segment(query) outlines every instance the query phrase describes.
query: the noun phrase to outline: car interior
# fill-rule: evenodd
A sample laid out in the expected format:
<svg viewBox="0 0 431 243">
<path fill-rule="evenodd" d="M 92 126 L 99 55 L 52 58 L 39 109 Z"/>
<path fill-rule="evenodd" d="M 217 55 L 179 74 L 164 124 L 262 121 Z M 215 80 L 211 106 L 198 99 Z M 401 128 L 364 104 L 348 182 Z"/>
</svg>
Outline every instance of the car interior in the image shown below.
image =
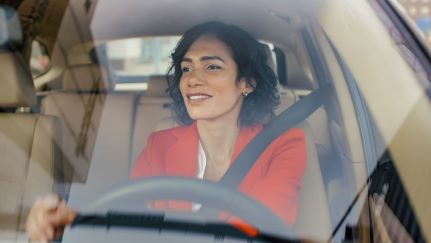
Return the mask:
<svg viewBox="0 0 431 243">
<path fill-rule="evenodd" d="M 78 208 L 89 203 L 95 193 L 109 189 L 113 185 L 128 179 L 131 167 L 146 144 L 147 137 L 152 132 L 177 126 L 169 109 L 172 102 L 166 92 L 166 75 L 156 74 L 134 77 L 141 80 L 137 84 L 145 84 L 145 90 L 117 89 L 119 76 L 115 73 L 106 52 L 107 43 L 114 40 L 133 38 L 153 38 L 179 35 L 190 26 L 210 20 L 219 20 L 242 27 L 267 44 L 267 50 L 271 57 L 268 63 L 277 75 L 279 80 L 280 105 L 275 113 L 280 113 L 323 84 L 325 79 L 330 79 L 337 92 L 321 107 L 299 125 L 305 131 L 307 146 L 307 166 L 299 196 L 298 218 L 293 230 L 296 236 L 327 241 L 364 180 L 365 170 L 361 141 L 357 134 L 358 128 L 355 122 L 346 122 L 356 118 L 350 99 L 343 94 L 345 88 L 343 75 L 338 66 L 323 60 L 337 61 L 329 42 L 312 18 L 320 2 L 311 0 L 307 6 L 299 1 L 288 1 L 285 5 L 273 0 L 270 8 L 263 2 L 254 1 L 245 6 L 245 1 L 214 3 L 195 1 L 189 1 L 193 8 L 169 1 L 161 1 L 154 5 L 130 0 L 126 9 L 122 1 L 93 1 L 88 8 L 78 0 L 66 3 L 48 2 L 40 16 L 40 28 L 33 40 L 46 47 L 51 66 L 46 72 L 33 77 L 28 62 L 19 50 L 25 48 L 22 36 L 16 38 L 12 36 L 0 43 L 0 62 L 12 71 L 0 76 L 0 123 L 8 133 L 1 133 L 2 152 L 1 169 L 0 188 L 8 193 L 8 197 L 0 197 L 0 218 L 9 225 L 0 225 L 1 235 L 16 230 L 24 232 L 25 218 L 33 201 L 39 196 L 52 191 L 67 199 L 69 204 Z M 12 8 L 1 7 L 8 13 L 6 30 L 10 33 L 20 30 L 21 35 L 29 34 L 25 20 L 17 21 L 21 16 L 36 14 L 30 2 L 23 0 L 16 13 Z M 56 18 L 56 24 L 48 28 L 51 18 Z M 113 15 L 111 9 L 116 9 L 117 13 Z M 167 15 L 158 14 L 163 10 Z"/>
</svg>

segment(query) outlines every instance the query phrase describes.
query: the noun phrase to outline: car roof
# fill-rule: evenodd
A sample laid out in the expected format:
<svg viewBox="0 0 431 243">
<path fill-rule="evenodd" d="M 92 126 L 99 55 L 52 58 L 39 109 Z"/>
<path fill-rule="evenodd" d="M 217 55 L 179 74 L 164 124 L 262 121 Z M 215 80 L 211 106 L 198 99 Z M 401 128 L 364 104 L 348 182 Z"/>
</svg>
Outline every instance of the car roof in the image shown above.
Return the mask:
<svg viewBox="0 0 431 243">
<path fill-rule="evenodd" d="M 314 13 L 324 0 L 304 0 L 300 1 L 294 0 L 269 0 L 265 1 L 253 0 L 240 0 L 232 1 L 228 0 L 212 1 L 192 0 L 174 1 L 170 0 L 150 1 L 128 0 L 124 1 L 108 0 L 100 0 L 83 2 L 79 1 L 59 1 L 46 2 L 46 6 L 41 6 L 41 11 L 46 11 L 43 19 L 39 20 L 40 28 L 45 31 L 37 33 L 39 38 L 49 49 L 53 47 L 56 41 L 60 42 L 65 51 L 76 45 L 91 41 L 94 42 L 135 37 L 173 35 L 179 35 L 192 26 L 203 22 L 217 20 L 236 25 L 248 31 L 260 39 L 269 40 L 274 43 L 293 43 L 293 34 L 287 34 L 303 25 L 303 20 Z M 32 1 L 24 1 L 20 6 L 20 14 L 32 13 Z M 70 29 L 79 29 L 79 36 L 72 36 Z"/>
</svg>

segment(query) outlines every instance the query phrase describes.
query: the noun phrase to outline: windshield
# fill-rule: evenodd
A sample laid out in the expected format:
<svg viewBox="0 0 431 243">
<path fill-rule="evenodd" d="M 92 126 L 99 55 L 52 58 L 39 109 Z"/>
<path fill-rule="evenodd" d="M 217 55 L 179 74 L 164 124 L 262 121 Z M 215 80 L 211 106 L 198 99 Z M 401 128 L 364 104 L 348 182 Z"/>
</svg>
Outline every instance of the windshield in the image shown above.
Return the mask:
<svg viewBox="0 0 431 243">
<path fill-rule="evenodd" d="M 430 167 L 427 152 L 431 138 L 429 131 L 431 85 L 428 78 L 431 74 L 427 49 L 392 1 L 288 1 L 284 3 L 237 0 L 232 2 L 226 0 L 227 8 L 207 1 L 197 4 L 192 1 L 182 4 L 163 1 L 156 3 L 129 1 L 120 5 L 118 1 L 47 1 L 43 5 L 24 1 L 14 4 L 1 0 L 0 25 L 1 62 L 0 113 L 0 187 L 3 196 L 0 200 L 0 241 L 27 241 L 35 227 L 31 216 L 45 195 L 52 193 L 64 200 L 64 205 L 51 207 L 48 214 L 66 206 L 76 213 L 71 221 L 56 228 L 53 233 L 60 242 L 131 242 L 143 240 L 165 242 L 259 241 L 268 242 L 298 239 L 339 242 L 344 240 L 407 239 L 413 242 L 429 239 L 426 188 L 430 183 L 426 180 Z M 421 15 L 416 21 L 427 34 L 426 18 Z M 413 13 L 406 0 L 400 4 Z M 39 63 L 42 55 L 45 65 Z"/>
</svg>

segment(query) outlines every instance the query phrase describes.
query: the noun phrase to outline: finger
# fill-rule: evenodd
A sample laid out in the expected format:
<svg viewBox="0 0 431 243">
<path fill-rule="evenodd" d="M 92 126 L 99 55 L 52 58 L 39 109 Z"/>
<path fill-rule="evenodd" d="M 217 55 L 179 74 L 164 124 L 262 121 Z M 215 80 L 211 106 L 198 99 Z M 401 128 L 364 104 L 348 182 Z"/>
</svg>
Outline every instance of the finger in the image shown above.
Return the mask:
<svg viewBox="0 0 431 243">
<path fill-rule="evenodd" d="M 42 239 L 44 235 L 43 229 L 44 225 L 39 222 L 36 216 L 37 212 L 32 211 L 29 216 L 26 223 L 26 230 L 31 240 L 35 241 L 39 240 L 43 240 Z"/>
<path fill-rule="evenodd" d="M 61 201 L 54 210 L 50 210 L 49 212 L 45 212 L 40 219 L 39 224 L 44 235 L 48 240 L 52 240 L 61 236 L 63 230 L 65 225 L 72 223 L 76 215 L 76 212 L 66 205 L 65 201 Z"/>
<path fill-rule="evenodd" d="M 50 215 L 49 222 L 56 227 L 60 227 L 72 223 L 76 216 L 76 211 L 67 206 L 65 203 L 62 203 L 57 209 L 55 213 L 56 214 Z"/>
<path fill-rule="evenodd" d="M 35 221 L 31 221 L 29 224 L 28 230 L 27 230 L 30 240 L 30 242 L 39 242 L 37 243 L 44 242 L 48 242 L 48 237 L 44 234 L 46 233 L 33 222 Z"/>
<path fill-rule="evenodd" d="M 48 240 L 52 240 L 54 237 L 54 228 L 51 226 L 49 226 L 45 228 L 43 233 L 44 233 L 45 238 Z"/>
<path fill-rule="evenodd" d="M 55 194 L 49 194 L 45 196 L 40 198 L 36 201 L 35 206 L 38 207 L 48 210 L 52 209 L 56 209 L 60 204 L 63 200 L 57 195 Z"/>
<path fill-rule="evenodd" d="M 26 224 L 26 229 L 29 236 L 31 240 L 40 241 L 46 241 L 54 237 L 54 228 L 52 224 L 48 221 L 49 215 L 54 213 L 57 208 L 61 205 L 61 198 L 54 194 L 50 194 L 37 199 L 33 205 L 28 216 Z"/>
<path fill-rule="evenodd" d="M 55 225 L 52 224 L 49 219 L 50 219 L 51 215 L 55 215 L 55 211 L 49 210 L 51 211 L 47 211 L 46 212 L 44 208 L 40 208 L 36 210 L 35 210 L 34 214 L 31 218 L 30 216 L 30 221 L 29 230 L 31 234 L 36 236 L 38 237 L 42 237 L 43 235 L 43 239 L 52 239 L 54 234 L 54 229 Z"/>
<path fill-rule="evenodd" d="M 57 226 L 58 226 L 54 221 L 54 225 L 51 219 L 51 218 L 58 214 L 59 209 L 62 205 L 63 209 L 65 206 L 65 202 L 55 195 L 50 195 L 45 197 L 40 200 L 39 204 L 36 205 L 34 211 L 33 209 L 35 222 L 39 227 L 40 228 L 48 228 L 46 227 L 53 228 Z M 52 232 L 49 229 L 48 233 Z"/>
<path fill-rule="evenodd" d="M 45 217 L 44 221 L 40 221 L 40 222 L 35 221 L 34 225 L 33 235 L 35 235 L 38 239 L 45 240 L 53 240 L 55 236 L 55 229 L 56 225 L 53 225 L 49 220 L 49 215 Z"/>
</svg>

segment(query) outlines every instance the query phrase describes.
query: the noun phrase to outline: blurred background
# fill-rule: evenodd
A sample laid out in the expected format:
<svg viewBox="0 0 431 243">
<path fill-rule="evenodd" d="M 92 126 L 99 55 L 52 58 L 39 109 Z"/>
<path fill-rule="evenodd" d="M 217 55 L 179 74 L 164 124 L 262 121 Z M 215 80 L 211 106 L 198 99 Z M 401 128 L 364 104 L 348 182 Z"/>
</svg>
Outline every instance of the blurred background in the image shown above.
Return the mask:
<svg viewBox="0 0 431 243">
<path fill-rule="evenodd" d="M 397 0 L 405 11 L 406 15 L 415 23 L 423 34 L 426 41 L 428 47 L 431 47 L 431 0 Z"/>
</svg>

